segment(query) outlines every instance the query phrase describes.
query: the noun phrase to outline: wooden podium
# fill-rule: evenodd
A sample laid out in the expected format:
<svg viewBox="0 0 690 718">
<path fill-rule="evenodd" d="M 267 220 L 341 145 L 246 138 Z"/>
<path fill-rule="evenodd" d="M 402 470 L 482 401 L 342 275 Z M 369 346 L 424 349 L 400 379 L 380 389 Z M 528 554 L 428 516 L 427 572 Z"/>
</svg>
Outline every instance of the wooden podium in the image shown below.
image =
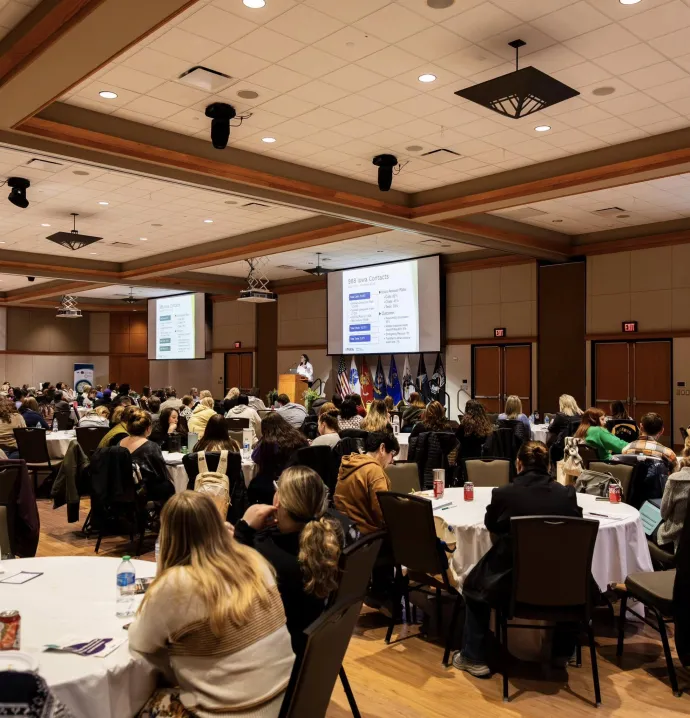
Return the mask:
<svg viewBox="0 0 690 718">
<path fill-rule="evenodd" d="M 302 394 L 309 387 L 300 375 L 294 374 L 279 374 L 278 391 L 279 394 L 285 394 L 289 397 L 291 402 L 303 404 Z"/>
</svg>

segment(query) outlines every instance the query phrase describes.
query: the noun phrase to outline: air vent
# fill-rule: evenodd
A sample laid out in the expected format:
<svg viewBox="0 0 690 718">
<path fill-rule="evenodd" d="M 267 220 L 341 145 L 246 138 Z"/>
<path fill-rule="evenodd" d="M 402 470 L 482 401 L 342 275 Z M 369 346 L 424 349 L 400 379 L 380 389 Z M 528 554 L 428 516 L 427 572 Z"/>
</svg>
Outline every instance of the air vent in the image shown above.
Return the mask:
<svg viewBox="0 0 690 718">
<path fill-rule="evenodd" d="M 64 164 L 54 161 L 37 158 L 33 158 L 26 163 L 26 166 L 31 168 L 54 173 L 58 172 L 62 168 L 64 167 Z"/>
<path fill-rule="evenodd" d="M 138 246 L 131 243 L 125 242 L 116 241 L 114 242 L 108 243 L 109 245 L 110 246 L 122 248 L 131 248 L 136 246 Z"/>
<path fill-rule="evenodd" d="M 223 73 L 201 66 L 196 66 L 183 73 L 179 77 L 179 81 L 184 84 L 206 92 L 214 94 L 238 81 L 238 80 L 231 77 Z"/>
<path fill-rule="evenodd" d="M 627 213 L 627 210 L 619 207 L 611 207 L 603 209 L 594 211 L 591 213 L 602 217 L 615 217 L 618 215 Z"/>
<path fill-rule="evenodd" d="M 503 216 L 510 219 L 524 219 L 536 217 L 548 214 L 548 213 L 533 207 L 523 207 L 509 212 L 507 211 L 503 213 Z"/>
<path fill-rule="evenodd" d="M 289 270 L 296 270 L 299 268 L 289 265 L 277 265 L 276 269 Z"/>
<path fill-rule="evenodd" d="M 461 154 L 450 149 L 444 148 L 436 149 L 419 155 L 425 159 L 425 160 L 435 164 L 442 164 L 458 158 L 462 156 Z"/>
<path fill-rule="evenodd" d="M 265 212 L 270 210 L 272 206 L 256 202 L 249 202 L 249 203 L 242 205 L 242 209 L 245 209 L 249 211 L 256 212 Z"/>
</svg>

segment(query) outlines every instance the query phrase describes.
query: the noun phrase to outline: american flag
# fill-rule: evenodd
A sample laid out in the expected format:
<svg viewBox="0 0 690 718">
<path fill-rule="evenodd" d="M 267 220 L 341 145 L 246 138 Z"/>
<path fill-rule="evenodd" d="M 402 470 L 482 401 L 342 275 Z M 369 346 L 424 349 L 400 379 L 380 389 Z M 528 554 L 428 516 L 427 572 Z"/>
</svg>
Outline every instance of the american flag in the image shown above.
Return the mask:
<svg viewBox="0 0 690 718">
<path fill-rule="evenodd" d="M 349 373 L 347 370 L 345 360 L 343 355 L 341 355 L 338 368 L 337 381 L 337 387 L 339 394 L 343 399 L 351 393 L 349 381 Z"/>
</svg>

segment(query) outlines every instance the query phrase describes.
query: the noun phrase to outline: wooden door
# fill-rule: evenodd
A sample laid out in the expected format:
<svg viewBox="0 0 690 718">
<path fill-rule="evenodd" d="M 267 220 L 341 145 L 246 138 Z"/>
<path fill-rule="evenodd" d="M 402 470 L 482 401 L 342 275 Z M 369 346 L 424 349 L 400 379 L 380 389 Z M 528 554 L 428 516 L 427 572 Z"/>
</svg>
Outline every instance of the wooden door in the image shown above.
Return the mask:
<svg viewBox="0 0 690 718">
<path fill-rule="evenodd" d="M 531 414 L 531 345 L 518 345 L 512 346 L 508 345 L 502 348 L 503 352 L 503 401 L 502 410 L 505 405 L 505 401 L 509 395 L 515 395 L 519 397 L 522 403 L 523 413 L 527 415 Z"/>
<path fill-rule="evenodd" d="M 488 413 L 498 413 L 502 412 L 501 389 L 501 346 L 474 346 L 473 351 L 473 389 L 472 396 L 484 406 Z"/>
<path fill-rule="evenodd" d="M 671 341 L 640 341 L 634 343 L 633 397 L 633 411 L 632 415 L 638 423 L 643 415 L 650 412 L 658 413 L 664 419 L 664 434 L 660 441 L 671 447 L 672 416 L 671 361 Z"/>
<path fill-rule="evenodd" d="M 618 400 L 625 402 L 628 413 L 632 415 L 631 371 L 632 365 L 632 343 L 626 342 L 600 342 L 595 345 L 595 374 L 594 405 L 603 410 L 606 414 L 610 414 L 611 403 Z"/>
<path fill-rule="evenodd" d="M 249 388 L 253 387 L 253 353 L 249 352 L 243 352 L 241 353 L 229 353 L 225 355 L 225 382 L 226 390 L 233 387 L 242 388 Z"/>
</svg>

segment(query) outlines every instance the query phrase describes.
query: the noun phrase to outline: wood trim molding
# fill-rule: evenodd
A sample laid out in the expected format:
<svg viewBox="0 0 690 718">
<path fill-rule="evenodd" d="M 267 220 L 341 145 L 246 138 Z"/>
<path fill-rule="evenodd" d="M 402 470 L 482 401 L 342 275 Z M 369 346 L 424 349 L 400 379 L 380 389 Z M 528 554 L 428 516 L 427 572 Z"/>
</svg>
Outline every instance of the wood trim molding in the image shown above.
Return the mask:
<svg viewBox="0 0 690 718">
<path fill-rule="evenodd" d="M 690 243 L 690 230 L 682 230 L 682 231 L 653 235 L 635 237 L 588 244 L 573 245 L 571 251 L 574 256 L 590 256 L 615 253 Z"/>
<path fill-rule="evenodd" d="M 217 353 L 221 353 L 226 354 L 256 352 L 257 350 L 256 346 L 244 346 L 240 348 L 233 348 L 235 347 L 227 348 L 214 348 L 211 350 L 211 354 Z"/>
<path fill-rule="evenodd" d="M 655 340 L 671 340 L 677 338 L 686 338 L 690 337 L 690 330 L 668 330 L 662 331 L 627 333 L 595 334 L 585 334 L 585 341 L 622 341 Z"/>
<path fill-rule="evenodd" d="M 13 355 L 36 356 L 68 356 L 103 357 L 109 357 L 113 356 L 122 357 L 148 357 L 147 353 L 128 353 L 106 352 L 77 351 L 61 352 L 22 350 L 0 350 L 0 355 Z"/>
<path fill-rule="evenodd" d="M 289 351 L 312 350 L 327 350 L 327 344 L 303 344 L 299 345 L 277 345 L 277 351 Z"/>
<path fill-rule="evenodd" d="M 433 223 L 434 225 L 444 227 L 465 233 L 471 236 L 509 242 L 537 250 L 560 251 L 569 254 L 570 250 L 570 243 L 551 241 L 524 233 L 520 233 L 486 225 L 477 224 L 459 219 L 449 219 Z"/>
<path fill-rule="evenodd" d="M 447 274 L 493 268 L 531 264 L 537 262 L 532 258 L 516 255 L 506 255 L 502 257 L 494 257 L 482 259 L 470 260 L 466 262 L 457 262 L 449 263 L 443 266 L 443 270 Z"/>
<path fill-rule="evenodd" d="M 498 345 L 521 344 L 530 344 L 538 342 L 538 336 L 531 336 L 529 337 L 507 337 L 503 339 L 489 338 L 452 338 L 446 339 L 446 346 L 461 345 Z"/>
</svg>

